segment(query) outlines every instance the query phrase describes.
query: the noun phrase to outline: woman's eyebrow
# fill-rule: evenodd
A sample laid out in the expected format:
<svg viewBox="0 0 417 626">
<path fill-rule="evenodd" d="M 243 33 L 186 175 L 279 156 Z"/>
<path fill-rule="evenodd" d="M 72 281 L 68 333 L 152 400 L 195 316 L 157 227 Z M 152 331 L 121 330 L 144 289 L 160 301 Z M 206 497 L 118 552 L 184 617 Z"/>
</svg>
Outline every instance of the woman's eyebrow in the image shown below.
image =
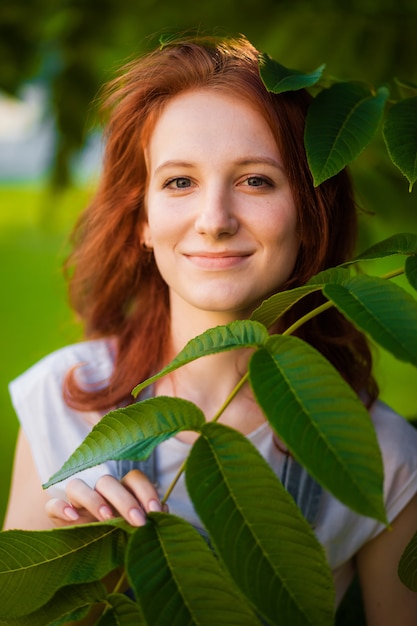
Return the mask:
<svg viewBox="0 0 417 626">
<path fill-rule="evenodd" d="M 246 165 L 266 164 L 274 167 L 281 170 L 284 170 L 283 164 L 279 161 L 274 158 L 267 156 L 254 156 L 250 157 L 246 157 L 243 159 L 236 160 L 236 164 L 245 166 Z"/>
<path fill-rule="evenodd" d="M 171 167 L 192 168 L 195 166 L 192 163 L 180 160 L 167 160 L 159 165 L 155 170 L 154 174 L 158 174 L 161 170 Z"/>
</svg>

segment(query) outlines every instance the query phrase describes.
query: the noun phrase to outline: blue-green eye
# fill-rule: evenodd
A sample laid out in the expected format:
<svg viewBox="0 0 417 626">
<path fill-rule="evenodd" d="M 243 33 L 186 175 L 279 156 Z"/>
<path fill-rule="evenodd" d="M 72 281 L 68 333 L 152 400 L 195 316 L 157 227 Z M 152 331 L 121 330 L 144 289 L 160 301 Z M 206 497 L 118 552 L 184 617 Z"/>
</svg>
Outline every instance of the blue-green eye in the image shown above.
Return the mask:
<svg viewBox="0 0 417 626">
<path fill-rule="evenodd" d="M 250 186 L 255 187 L 259 187 L 270 184 L 265 178 L 258 176 L 249 176 L 246 181 L 249 187 Z"/>
<path fill-rule="evenodd" d="M 191 186 L 191 182 L 189 178 L 183 177 L 175 177 L 177 178 L 170 179 L 165 185 L 165 187 L 177 189 L 185 189 Z"/>
</svg>

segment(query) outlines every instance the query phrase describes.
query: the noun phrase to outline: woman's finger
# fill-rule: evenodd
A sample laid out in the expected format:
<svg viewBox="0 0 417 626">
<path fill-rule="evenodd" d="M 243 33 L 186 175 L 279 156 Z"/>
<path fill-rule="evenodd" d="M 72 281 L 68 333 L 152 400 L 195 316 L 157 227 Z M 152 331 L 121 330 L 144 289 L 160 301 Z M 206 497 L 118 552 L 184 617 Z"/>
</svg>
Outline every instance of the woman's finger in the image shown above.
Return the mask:
<svg viewBox="0 0 417 626">
<path fill-rule="evenodd" d="M 95 487 L 96 491 L 112 504 L 115 510 L 127 520 L 131 524 L 137 526 L 143 525 L 146 521 L 146 513 L 150 511 L 161 511 L 161 506 L 158 494 L 155 488 L 150 482 L 146 475 L 138 470 L 132 470 L 120 481 L 109 475 L 102 476 L 97 482 Z"/>
<path fill-rule="evenodd" d="M 169 508 L 166 503 L 162 504 L 157 490 L 155 486 L 144 473 L 136 469 L 129 471 L 123 478 L 121 482 L 135 495 L 137 499 L 141 501 L 143 509 L 147 512 L 158 511 L 169 512 Z"/>
<path fill-rule="evenodd" d="M 74 508 L 78 510 L 85 510 L 92 516 L 94 520 L 103 521 L 114 518 L 115 517 L 115 513 L 109 502 L 94 489 L 90 487 L 83 480 L 75 478 L 68 483 L 66 490 L 67 497 L 70 504 Z"/>
<path fill-rule="evenodd" d="M 144 473 L 137 469 L 133 469 L 122 478 L 121 482 L 135 497 L 141 504 L 144 511 L 148 512 L 157 511 L 161 511 L 162 507 L 158 492 L 155 487 Z"/>
<path fill-rule="evenodd" d="M 84 509 L 77 509 L 70 504 L 69 502 L 55 498 L 53 498 L 46 502 L 45 509 L 47 514 L 55 526 L 61 527 L 76 524 L 81 524 L 96 521 L 94 517 L 89 512 Z"/>
</svg>

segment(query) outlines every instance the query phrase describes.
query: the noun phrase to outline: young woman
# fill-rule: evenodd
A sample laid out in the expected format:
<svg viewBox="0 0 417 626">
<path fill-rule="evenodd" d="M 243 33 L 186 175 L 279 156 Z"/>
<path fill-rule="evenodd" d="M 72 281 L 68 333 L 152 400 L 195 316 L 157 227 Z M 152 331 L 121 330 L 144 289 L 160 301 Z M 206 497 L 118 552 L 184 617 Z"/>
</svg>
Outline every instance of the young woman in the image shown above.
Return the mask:
<svg viewBox="0 0 417 626">
<path fill-rule="evenodd" d="M 257 51 L 244 38 L 221 41 L 201 40 L 176 42 L 131 63 L 106 91 L 106 105 L 109 112 L 104 170 L 97 193 L 74 230 L 74 250 L 68 262 L 70 291 L 73 307 L 85 324 L 86 341 L 51 354 L 11 384 L 11 395 L 22 426 L 18 441 L 6 526 L 33 529 L 106 519 L 119 514 L 135 525 L 144 524 L 147 511 L 161 510 L 161 496 L 189 449 L 195 435 L 185 432 L 159 446 L 155 456 L 156 486 L 142 471 L 113 462 L 94 468 L 46 493 L 40 487 L 62 464 L 106 411 L 131 402 L 131 390 L 136 384 L 167 364 L 189 339 L 211 327 L 247 317 L 262 300 L 277 291 L 302 284 L 321 269 L 341 263 L 352 254 L 356 235 L 356 212 L 346 171 L 314 189 L 304 150 L 303 126 L 310 99 L 305 91 L 274 95 L 267 92 L 259 76 Z M 399 557 L 417 527 L 417 435 L 408 423 L 377 401 L 377 388 L 372 376 L 370 352 L 364 337 L 332 309 L 302 327 L 301 335 L 329 358 L 356 392 L 366 395 L 384 457 L 386 507 L 392 530 L 352 512 L 325 491 L 321 495 L 315 530 L 327 553 L 340 601 L 357 567 L 362 584 L 369 624 L 410 626 L 417 623 L 417 597 L 401 584 L 396 573 Z M 226 352 L 196 361 L 155 383 L 152 394 L 185 397 L 199 406 L 209 420 L 239 380 L 249 357 L 247 350 Z M 249 388 L 243 388 L 220 420 L 242 432 L 254 443 L 279 475 L 286 452 L 273 435 Z M 199 525 L 181 480 L 168 502 L 171 511 Z"/>
</svg>

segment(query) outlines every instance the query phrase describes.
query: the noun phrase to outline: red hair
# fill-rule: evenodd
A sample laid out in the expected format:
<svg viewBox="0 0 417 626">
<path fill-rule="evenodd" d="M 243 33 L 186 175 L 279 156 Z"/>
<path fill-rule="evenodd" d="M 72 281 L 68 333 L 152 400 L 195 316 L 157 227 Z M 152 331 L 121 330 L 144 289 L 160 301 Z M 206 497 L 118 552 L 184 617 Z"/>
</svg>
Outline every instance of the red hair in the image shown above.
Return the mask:
<svg viewBox="0 0 417 626">
<path fill-rule="evenodd" d="M 79 389 L 71 372 L 67 378 L 64 395 L 68 404 L 79 409 L 107 409 L 130 401 L 132 387 L 162 367 L 169 346 L 170 322 L 168 290 L 148 252 L 141 246 L 140 239 L 145 217 L 144 198 L 147 182 L 144 149 L 164 106 L 174 97 L 184 91 L 201 88 L 219 90 L 244 99 L 259 110 L 271 127 L 282 155 L 298 214 L 299 255 L 293 272 L 283 289 L 303 284 L 315 273 L 351 258 L 356 240 L 356 212 L 350 180 L 346 170 L 314 189 L 304 149 L 304 123 L 311 98 L 307 92 L 300 91 L 274 95 L 266 90 L 259 75 L 258 52 L 245 38 L 219 40 L 208 38 L 175 42 L 145 55 L 124 67 L 120 75 L 105 88 L 104 110 L 107 119 L 104 169 L 96 195 L 77 223 L 73 235 L 73 251 L 68 260 L 70 299 L 73 307 L 84 322 L 86 338 L 113 337 L 117 342 L 117 355 L 113 374 L 107 385 L 97 390 Z M 301 335 L 330 359 L 355 390 L 366 389 L 373 399 L 376 395 L 376 387 L 371 374 L 371 355 L 365 338 L 333 309 L 302 328 Z M 299 304 L 296 311 L 300 312 L 306 304 Z"/>
</svg>

